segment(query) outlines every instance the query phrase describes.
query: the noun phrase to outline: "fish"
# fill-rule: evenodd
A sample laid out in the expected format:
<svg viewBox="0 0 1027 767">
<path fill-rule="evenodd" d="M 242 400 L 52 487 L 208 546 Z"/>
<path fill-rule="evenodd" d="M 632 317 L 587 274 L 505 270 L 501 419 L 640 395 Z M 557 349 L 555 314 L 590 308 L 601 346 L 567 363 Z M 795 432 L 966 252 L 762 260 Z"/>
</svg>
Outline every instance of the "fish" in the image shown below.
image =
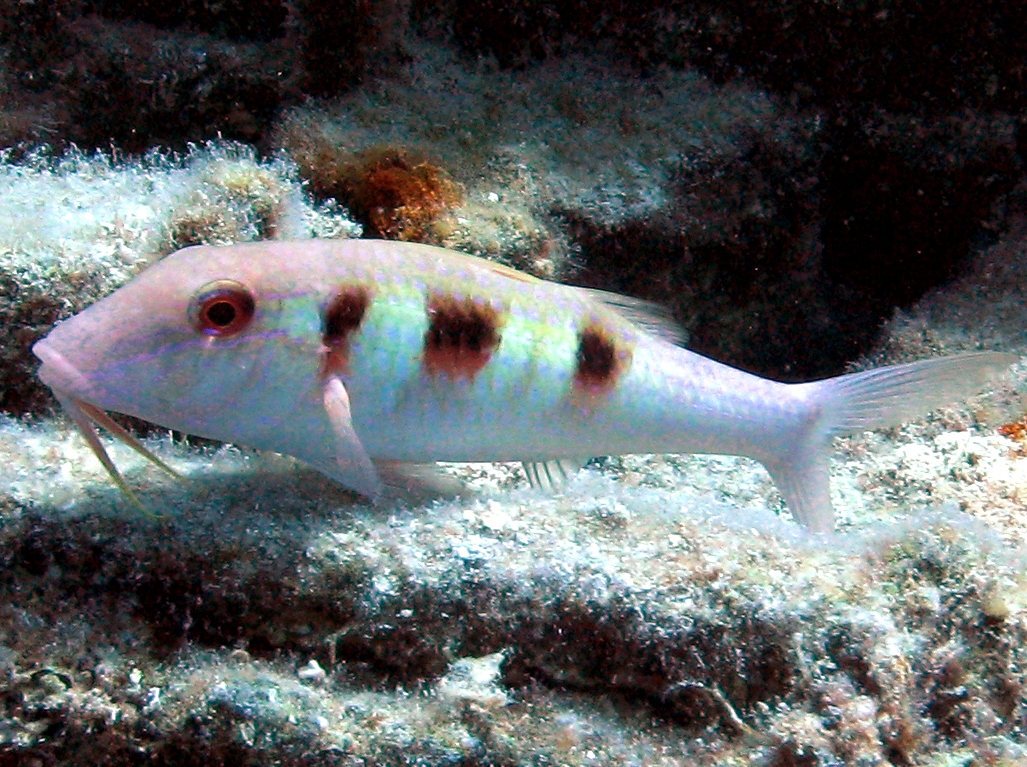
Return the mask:
<svg viewBox="0 0 1027 767">
<path fill-rule="evenodd" d="M 681 332 L 663 310 L 644 301 L 541 279 L 495 262 L 429 245 L 381 240 L 306 240 L 189 247 L 164 257 L 109 295 L 55 327 L 32 347 L 41 364 L 37 375 L 51 390 L 116 484 L 135 499 L 94 430 L 102 426 L 146 456 L 146 448 L 108 416 L 119 412 L 180 432 L 294 457 L 374 502 L 382 497 L 390 477 L 440 462 L 523 462 L 534 485 L 554 486 L 592 457 L 641 453 L 703 453 L 747 456 L 763 463 L 797 521 L 815 533 L 833 530 L 835 516 L 829 493 L 829 446 L 833 437 L 901 423 L 978 392 L 992 375 L 1016 361 L 1016 355 L 982 351 L 878 368 L 805 383 L 781 383 L 751 374 L 684 349 Z"/>
</svg>

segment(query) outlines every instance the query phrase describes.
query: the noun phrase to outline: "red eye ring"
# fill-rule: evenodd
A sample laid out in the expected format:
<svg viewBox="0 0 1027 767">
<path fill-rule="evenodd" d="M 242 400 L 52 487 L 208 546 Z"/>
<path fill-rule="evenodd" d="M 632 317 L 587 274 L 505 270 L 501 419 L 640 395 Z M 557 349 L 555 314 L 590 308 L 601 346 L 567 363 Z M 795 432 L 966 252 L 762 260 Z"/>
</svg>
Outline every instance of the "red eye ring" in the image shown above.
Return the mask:
<svg viewBox="0 0 1027 767">
<path fill-rule="evenodd" d="M 251 322 L 255 313 L 255 300 L 251 291 L 239 283 L 228 280 L 219 280 L 206 285 L 198 291 L 191 304 L 189 313 L 192 326 L 197 332 L 207 336 L 218 337 L 230 337 L 242 332 Z"/>
</svg>

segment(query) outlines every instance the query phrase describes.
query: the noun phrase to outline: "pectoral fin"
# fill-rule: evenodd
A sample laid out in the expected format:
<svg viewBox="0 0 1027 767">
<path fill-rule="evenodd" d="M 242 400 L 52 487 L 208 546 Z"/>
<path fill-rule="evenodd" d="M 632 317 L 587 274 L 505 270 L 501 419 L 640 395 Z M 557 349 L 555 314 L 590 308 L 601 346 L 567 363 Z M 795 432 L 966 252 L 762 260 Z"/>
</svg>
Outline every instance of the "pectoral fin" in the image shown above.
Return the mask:
<svg viewBox="0 0 1027 767">
<path fill-rule="evenodd" d="M 341 379 L 337 376 L 330 376 L 324 381 L 323 402 L 326 414 L 336 437 L 335 464 L 330 472 L 325 468 L 319 467 L 339 482 L 374 500 L 381 496 L 383 489 L 381 480 L 371 460 L 353 427 L 349 395 Z"/>
</svg>

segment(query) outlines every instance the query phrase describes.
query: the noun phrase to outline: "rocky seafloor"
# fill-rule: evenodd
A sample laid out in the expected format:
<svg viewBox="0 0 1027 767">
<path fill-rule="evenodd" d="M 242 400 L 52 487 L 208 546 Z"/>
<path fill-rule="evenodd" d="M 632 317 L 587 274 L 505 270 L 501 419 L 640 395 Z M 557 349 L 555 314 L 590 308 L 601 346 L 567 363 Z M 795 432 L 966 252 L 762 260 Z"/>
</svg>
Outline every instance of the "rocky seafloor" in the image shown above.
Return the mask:
<svg viewBox="0 0 1027 767">
<path fill-rule="evenodd" d="M 568 56 L 562 62 L 508 69 L 406 44 L 416 55 L 393 76 L 321 104 L 306 101 L 260 127 L 273 140 L 263 158 L 249 145 L 218 142 L 171 154 L 5 152 L 0 159 L 0 594 L 0 764 L 653 765 L 1007 765 L 1027 763 L 1027 579 L 1027 430 L 1022 363 L 990 393 L 898 428 L 836 440 L 831 473 L 839 532 L 811 537 L 790 520 L 765 470 L 747 459 L 703 456 L 631 456 L 596 459 L 558 493 L 530 490 L 519 466 L 453 466 L 468 488 L 465 497 L 368 505 L 290 459 L 150 431 L 145 444 L 185 476 L 172 481 L 120 446 L 106 444 L 151 515 L 122 497 L 34 377 L 33 340 L 164 255 L 188 243 L 376 235 L 429 240 L 552 276 L 576 278 L 669 301 L 699 348 L 783 373 L 835 369 L 880 336 L 860 367 L 974 349 L 1027 353 L 1027 246 L 1013 116 L 864 120 L 868 153 L 885 153 L 883 181 L 866 156 L 820 145 L 844 130 L 809 103 L 680 68 L 638 73 L 604 57 Z M 902 249 L 876 248 L 893 234 L 873 217 L 890 213 L 917 258 L 880 282 L 898 286 L 908 271 L 960 276 L 896 313 L 878 335 L 881 308 L 908 298 L 886 291 L 864 312 L 861 280 Z M 828 171 L 833 154 L 870 166 L 872 183 L 843 182 L 875 199 L 900 186 L 927 207 L 843 211 Z M 117 58 L 126 23 L 91 17 L 70 30 Z M 826 276 L 851 223 L 870 255 Z M 953 255 L 921 245 L 925 235 L 952 242 Z M 132 76 L 151 85 L 149 61 Z M 992 241 L 976 236 L 986 218 Z"/>
<path fill-rule="evenodd" d="M 7 423 L 0 444 L 5 455 L 0 630 L 3 758 L 24 763 L 393 764 L 1011 764 L 1027 758 L 1023 733 L 1027 593 L 1023 553 L 953 504 L 886 522 L 855 524 L 832 536 L 810 536 L 761 505 L 770 485 L 747 465 L 705 474 L 728 500 L 695 490 L 646 487 L 635 470 L 587 469 L 556 496 L 521 487 L 511 467 L 462 469 L 481 489 L 475 498 L 370 508 L 289 459 L 250 455 L 231 448 L 190 449 L 154 438 L 150 445 L 187 475 L 181 482 L 153 477 L 145 466 L 118 456 L 158 519 L 143 517 L 90 466 L 76 437 L 49 426 Z M 680 472 L 702 473 L 702 465 L 651 459 L 652 471 L 665 480 Z M 745 509 L 729 493 L 748 479 L 755 501 Z"/>
</svg>

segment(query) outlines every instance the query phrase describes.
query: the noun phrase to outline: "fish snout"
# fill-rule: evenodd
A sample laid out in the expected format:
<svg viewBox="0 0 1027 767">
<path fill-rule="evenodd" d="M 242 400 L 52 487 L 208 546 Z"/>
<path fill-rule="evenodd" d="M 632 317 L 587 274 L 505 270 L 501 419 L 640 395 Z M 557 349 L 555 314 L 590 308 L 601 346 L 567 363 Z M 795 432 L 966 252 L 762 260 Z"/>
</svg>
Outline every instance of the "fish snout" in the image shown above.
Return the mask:
<svg viewBox="0 0 1027 767">
<path fill-rule="evenodd" d="M 92 388 L 86 376 L 60 352 L 55 347 L 53 343 L 46 337 L 33 344 L 32 351 L 43 363 L 36 373 L 41 381 L 54 390 L 71 394 L 76 398 L 91 401 Z"/>
</svg>

